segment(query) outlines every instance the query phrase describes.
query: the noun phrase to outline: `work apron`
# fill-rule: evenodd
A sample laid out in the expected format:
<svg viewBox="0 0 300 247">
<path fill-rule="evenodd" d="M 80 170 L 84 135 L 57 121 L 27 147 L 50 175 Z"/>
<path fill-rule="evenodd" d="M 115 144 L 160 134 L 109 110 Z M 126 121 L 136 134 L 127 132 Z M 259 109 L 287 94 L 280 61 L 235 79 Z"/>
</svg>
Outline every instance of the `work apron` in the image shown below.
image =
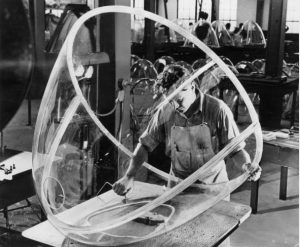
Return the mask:
<svg viewBox="0 0 300 247">
<path fill-rule="evenodd" d="M 212 139 L 210 129 L 206 123 L 202 123 L 202 124 L 194 126 L 182 127 L 174 125 L 171 130 L 171 173 L 180 178 L 184 179 L 190 175 L 207 162 L 212 158 L 215 154 L 213 150 Z M 216 165 L 205 176 L 201 176 L 199 180 L 200 183 L 208 184 L 224 182 L 228 182 L 228 179 L 225 162 L 222 160 Z M 224 242 L 220 244 L 220 247 L 230 247 L 230 241 L 229 236 Z M 230 202 L 230 195 L 223 199 Z"/>
<path fill-rule="evenodd" d="M 193 126 L 183 127 L 174 125 L 171 129 L 171 172 L 176 176 L 182 179 L 184 179 L 190 175 L 197 170 L 212 158 L 215 154 L 213 150 L 212 139 L 210 129 L 206 123 L 201 123 L 203 124 Z M 209 172 L 204 175 L 199 177 L 199 183 L 209 184 L 223 182 L 229 181 L 228 180 L 224 159 L 216 165 Z"/>
</svg>

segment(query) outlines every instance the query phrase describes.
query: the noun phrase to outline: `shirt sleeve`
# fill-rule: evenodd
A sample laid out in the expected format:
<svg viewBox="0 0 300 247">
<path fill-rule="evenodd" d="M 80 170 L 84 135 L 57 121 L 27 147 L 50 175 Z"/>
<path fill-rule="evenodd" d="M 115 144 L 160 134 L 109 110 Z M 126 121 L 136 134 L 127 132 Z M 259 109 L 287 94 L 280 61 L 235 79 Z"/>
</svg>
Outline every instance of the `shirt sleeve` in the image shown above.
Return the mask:
<svg viewBox="0 0 300 247">
<path fill-rule="evenodd" d="M 239 130 L 233 117 L 233 115 L 231 111 L 227 105 L 223 102 L 222 102 L 218 116 L 217 123 L 217 133 L 219 141 L 219 148 L 221 149 L 227 145 L 232 139 L 240 134 Z M 241 142 L 238 146 L 233 153 L 237 152 L 245 147 L 245 142 Z"/>
<path fill-rule="evenodd" d="M 139 142 L 146 148 L 148 152 L 152 152 L 158 145 L 160 143 L 164 141 L 165 139 L 164 119 L 164 115 L 162 111 L 159 110 L 154 114 L 149 123 L 146 129 L 142 134 L 139 139 Z"/>
</svg>

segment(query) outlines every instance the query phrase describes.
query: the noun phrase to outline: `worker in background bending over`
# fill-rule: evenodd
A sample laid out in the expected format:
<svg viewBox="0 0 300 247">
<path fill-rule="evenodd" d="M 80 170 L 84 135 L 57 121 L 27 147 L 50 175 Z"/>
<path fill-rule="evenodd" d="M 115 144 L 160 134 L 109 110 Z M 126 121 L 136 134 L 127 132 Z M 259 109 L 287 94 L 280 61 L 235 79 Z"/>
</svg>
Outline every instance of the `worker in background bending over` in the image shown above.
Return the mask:
<svg viewBox="0 0 300 247">
<path fill-rule="evenodd" d="M 134 152 L 134 155 L 124 176 L 117 181 L 113 186 L 113 190 L 119 195 L 123 195 L 129 190 L 138 169 L 147 158 L 148 152 L 152 152 L 161 142 L 165 142 L 165 151 L 167 156 L 171 157 L 171 169 L 174 175 L 180 178 L 184 179 L 190 175 L 207 162 L 220 150 L 229 143 L 230 140 L 239 135 L 239 131 L 233 118 L 233 114 L 226 104 L 222 101 L 209 95 L 204 94 L 197 89 L 196 83 L 192 82 L 184 87 L 175 97 L 170 103 L 159 109 L 155 112 L 144 133 L 140 136 L 138 144 Z M 171 65 L 163 71 L 163 75 L 161 79 L 161 86 L 165 89 L 165 93 L 169 94 L 175 90 L 189 76 L 189 72 L 181 66 Z M 249 155 L 244 149 L 245 144 L 244 142 L 230 155 L 235 165 L 250 172 L 250 180 L 255 180 L 259 179 L 262 168 L 252 165 Z M 229 181 L 228 179 L 225 162 L 221 160 L 210 173 L 199 181 L 201 183 L 209 184 Z"/>
</svg>

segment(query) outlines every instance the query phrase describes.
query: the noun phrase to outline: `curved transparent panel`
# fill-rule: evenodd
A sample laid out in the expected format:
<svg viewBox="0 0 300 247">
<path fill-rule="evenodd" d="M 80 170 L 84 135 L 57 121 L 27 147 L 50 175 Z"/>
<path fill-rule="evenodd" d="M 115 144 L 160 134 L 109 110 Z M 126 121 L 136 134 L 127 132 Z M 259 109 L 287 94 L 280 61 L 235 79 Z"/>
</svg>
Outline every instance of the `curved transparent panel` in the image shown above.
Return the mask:
<svg viewBox="0 0 300 247">
<path fill-rule="evenodd" d="M 235 37 L 235 41 L 234 41 L 236 46 L 256 46 L 265 47 L 266 45 L 266 41 L 263 32 L 261 28 L 256 22 L 248 20 L 244 23 L 242 27 Z"/>
<path fill-rule="evenodd" d="M 184 61 L 181 60 L 179 61 L 174 62 L 175 65 L 177 65 L 181 66 L 186 69 L 191 73 L 193 72 L 193 70 L 192 66 L 188 63 Z"/>
<path fill-rule="evenodd" d="M 53 34 L 47 45 L 46 50 L 49 52 L 55 53 L 59 52 L 66 38 L 66 37 L 74 23 L 76 22 L 81 15 L 90 10 L 90 8 L 86 6 L 82 5 L 78 6 L 74 5 L 67 5 L 62 14 L 59 22 L 57 30 Z M 81 37 L 81 43 L 82 41 L 81 49 L 89 49 L 90 51 L 91 42 L 94 42 L 93 37 L 93 32 L 95 25 L 95 21 L 91 20 L 84 25 L 79 32 Z"/>
<path fill-rule="evenodd" d="M 212 23 L 212 26 L 215 32 L 219 42 L 220 46 L 232 46 L 233 44 L 233 42 L 230 34 L 226 28 L 224 23 L 218 20 L 217 20 Z"/>
<path fill-rule="evenodd" d="M 175 62 L 175 61 L 172 57 L 168 56 L 163 56 L 159 58 L 154 62 L 154 66 L 158 74 L 161 73 L 166 66 Z"/>
<path fill-rule="evenodd" d="M 251 74 L 258 73 L 259 71 L 256 66 L 254 66 L 251 62 L 247 61 L 242 61 L 238 62 L 235 66 L 235 67 L 239 73 L 244 74 Z"/>
<path fill-rule="evenodd" d="M 189 26 L 187 26 L 185 22 L 183 20 L 179 19 L 176 19 L 172 21 L 172 22 L 186 30 L 189 30 Z M 175 33 L 176 37 L 176 41 L 178 42 L 182 42 L 181 43 L 185 41 L 185 37 L 181 35 L 176 32 Z M 191 25 L 192 27 L 192 24 Z"/>
<path fill-rule="evenodd" d="M 178 34 L 177 36 L 174 30 L 168 28 L 167 26 L 163 25 L 162 24 L 157 22 L 155 25 L 155 43 L 159 44 L 166 43 L 176 43 L 179 41 L 177 40 Z"/>
<path fill-rule="evenodd" d="M 282 75 L 288 77 L 299 77 L 299 68 L 298 64 L 291 64 L 285 62 L 287 61 L 283 60 L 282 71 Z M 266 63 L 265 59 L 256 59 L 252 61 L 252 63 L 258 71 L 259 73 L 264 74 L 265 74 L 265 71 Z"/>
<path fill-rule="evenodd" d="M 150 79 L 156 79 L 157 75 L 157 72 L 152 62 L 146 59 L 138 59 L 131 67 L 131 77 L 133 81 L 135 81 L 139 79 L 149 78 Z"/>
<path fill-rule="evenodd" d="M 225 64 L 230 66 L 234 66 L 231 60 L 228 58 L 224 56 L 220 56 L 220 57 Z"/>
<path fill-rule="evenodd" d="M 148 12 L 122 6 L 108 6 L 95 9 L 82 16 L 73 26 L 61 50 L 50 77 L 40 108 L 35 131 L 33 149 L 33 176 L 37 193 L 48 219 L 57 229 L 70 238 L 80 242 L 96 246 L 109 246 L 129 244 L 158 236 L 184 224 L 226 197 L 249 177 L 249 171 L 245 171 L 241 161 L 236 168 L 234 158 L 237 153 L 249 150 L 250 160 L 256 168 L 259 162 L 262 148 L 261 131 L 257 115 L 251 101 L 231 69 L 202 42 L 193 35 L 166 19 Z M 158 23 L 183 36 L 192 44 L 202 50 L 209 59 L 190 62 L 164 57 L 164 66 L 157 71 L 154 65 L 154 56 L 146 59 L 148 53 L 130 54 L 132 21 L 132 16 L 137 20 L 143 19 L 153 27 Z M 84 50 L 80 31 L 90 19 L 97 23 L 95 30 L 95 46 L 88 50 Z M 240 131 L 235 121 L 234 106 L 230 105 L 230 98 L 236 103 L 241 97 L 249 113 L 249 121 L 244 122 Z M 130 176 L 129 172 L 137 158 L 141 157 L 134 175 L 127 185 L 122 187 L 120 181 Z M 223 82 L 230 83 L 235 93 L 231 95 L 222 88 Z M 118 38 L 115 28 L 122 25 L 122 39 Z M 114 29 L 106 23 L 115 23 Z M 121 52 L 118 48 L 118 41 L 122 46 Z M 187 117 L 192 125 L 187 126 Z"/>
<path fill-rule="evenodd" d="M 210 47 L 220 47 L 217 36 L 211 24 L 211 23 L 208 22 L 203 20 L 199 20 L 198 22 L 194 24 L 192 30 L 192 34 L 193 34 L 205 44 Z M 186 46 L 189 46 L 194 45 L 188 40 L 186 40 L 185 43 Z"/>
<path fill-rule="evenodd" d="M 264 74 L 265 72 L 265 59 L 254 59 L 256 60 L 252 61 L 252 64 L 255 66 L 259 73 L 260 73 Z"/>
<path fill-rule="evenodd" d="M 287 64 L 288 69 L 288 73 L 287 71 L 289 77 L 299 77 L 299 64 L 297 63 L 293 64 Z"/>
<path fill-rule="evenodd" d="M 138 59 L 139 61 L 140 57 L 139 56 L 132 54 L 131 53 L 130 62 L 130 66 L 131 66 L 136 62 L 137 62 Z"/>
</svg>

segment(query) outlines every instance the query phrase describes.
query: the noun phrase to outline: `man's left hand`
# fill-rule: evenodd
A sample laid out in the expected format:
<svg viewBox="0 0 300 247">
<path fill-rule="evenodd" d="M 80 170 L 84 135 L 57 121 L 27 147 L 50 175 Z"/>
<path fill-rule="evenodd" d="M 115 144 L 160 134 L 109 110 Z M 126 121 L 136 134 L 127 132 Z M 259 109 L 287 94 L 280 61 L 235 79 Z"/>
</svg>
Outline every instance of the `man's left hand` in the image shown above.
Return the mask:
<svg viewBox="0 0 300 247">
<path fill-rule="evenodd" d="M 259 179 L 261 175 L 262 169 L 259 165 L 255 165 L 251 163 L 248 163 L 243 165 L 243 170 L 248 172 L 249 173 L 249 177 L 248 180 L 251 181 L 257 181 Z"/>
</svg>

